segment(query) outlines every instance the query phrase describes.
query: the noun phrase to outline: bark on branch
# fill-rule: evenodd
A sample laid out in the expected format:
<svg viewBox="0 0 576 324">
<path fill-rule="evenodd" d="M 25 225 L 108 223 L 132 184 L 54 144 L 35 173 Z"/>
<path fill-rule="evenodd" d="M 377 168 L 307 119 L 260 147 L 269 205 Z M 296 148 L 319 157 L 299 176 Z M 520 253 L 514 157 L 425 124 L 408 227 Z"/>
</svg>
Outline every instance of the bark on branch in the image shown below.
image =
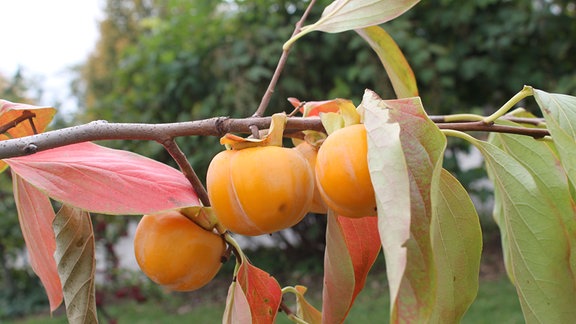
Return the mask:
<svg viewBox="0 0 576 324">
<path fill-rule="evenodd" d="M 159 124 L 112 123 L 104 121 L 96 121 L 86 124 L 47 132 L 30 136 L 0 141 L 0 159 L 27 155 L 54 148 L 87 141 L 108 140 L 151 140 L 163 144 L 167 139 L 186 136 L 222 136 L 227 133 L 250 133 L 250 126 L 254 125 L 261 129 L 266 129 L 270 126 L 271 117 L 256 117 L 239 119 L 224 117 L 215 117 L 208 119 L 186 122 Z M 445 123 L 443 116 L 429 116 L 440 128 L 464 131 L 478 131 L 511 133 L 539 138 L 549 135 L 546 129 L 522 127 L 516 127 L 497 125 L 488 125 L 478 121 L 451 123 Z M 285 134 L 289 136 L 294 135 L 303 130 L 325 131 L 318 117 L 290 117 L 287 122 Z"/>
</svg>

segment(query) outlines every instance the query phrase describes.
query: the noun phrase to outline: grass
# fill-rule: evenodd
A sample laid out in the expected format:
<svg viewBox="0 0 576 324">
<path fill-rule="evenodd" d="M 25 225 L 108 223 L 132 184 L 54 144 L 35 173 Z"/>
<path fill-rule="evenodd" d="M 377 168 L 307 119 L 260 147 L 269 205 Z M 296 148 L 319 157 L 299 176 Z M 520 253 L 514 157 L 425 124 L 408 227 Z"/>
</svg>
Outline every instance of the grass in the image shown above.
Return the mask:
<svg viewBox="0 0 576 324">
<path fill-rule="evenodd" d="M 165 300 L 163 301 L 153 301 L 142 304 L 127 302 L 108 307 L 106 311 L 120 323 L 145 324 L 152 323 L 220 323 L 224 308 L 224 303 L 206 302 L 196 306 L 191 306 L 191 302 L 180 303 L 174 300 Z M 481 282 L 478 297 L 462 320 L 464 324 L 487 323 L 493 322 L 507 324 L 524 323 L 523 317 L 514 287 L 505 278 Z M 389 315 L 389 303 L 388 290 L 386 284 L 381 282 L 381 275 L 368 281 L 365 289 L 358 297 L 345 323 L 385 323 Z M 4 322 L 8 324 L 62 324 L 67 323 L 65 316 L 61 315 L 51 318 L 47 316 L 33 316 L 20 320 Z M 284 314 L 279 313 L 277 324 L 286 324 L 291 323 Z M 107 322 L 100 313 L 101 324 Z M 316 299 L 314 305 L 319 304 Z M 313 298 L 318 297 L 318 293 Z"/>
</svg>

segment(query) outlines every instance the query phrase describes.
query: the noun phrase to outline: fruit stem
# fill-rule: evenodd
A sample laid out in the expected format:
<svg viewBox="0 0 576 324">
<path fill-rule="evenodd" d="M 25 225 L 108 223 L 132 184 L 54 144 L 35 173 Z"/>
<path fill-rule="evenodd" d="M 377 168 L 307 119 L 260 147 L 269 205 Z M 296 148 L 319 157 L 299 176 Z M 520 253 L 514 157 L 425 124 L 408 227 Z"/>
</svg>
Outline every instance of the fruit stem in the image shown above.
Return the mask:
<svg viewBox="0 0 576 324">
<path fill-rule="evenodd" d="M 222 236 L 228 245 L 231 247 L 234 254 L 237 260 L 237 266 L 243 262 L 246 261 L 246 257 L 241 248 L 238 244 L 236 240 L 231 236 L 230 232 L 225 232 Z M 236 276 L 237 272 L 237 268 L 234 271 L 234 276 Z"/>
<path fill-rule="evenodd" d="M 178 165 L 181 171 L 191 184 L 193 189 L 204 207 L 209 207 L 210 203 L 207 192 L 202 183 L 187 159 L 187 158 L 178 145 L 175 141 L 173 137 L 171 137 L 161 142 L 161 143 L 171 156 Z"/>
</svg>

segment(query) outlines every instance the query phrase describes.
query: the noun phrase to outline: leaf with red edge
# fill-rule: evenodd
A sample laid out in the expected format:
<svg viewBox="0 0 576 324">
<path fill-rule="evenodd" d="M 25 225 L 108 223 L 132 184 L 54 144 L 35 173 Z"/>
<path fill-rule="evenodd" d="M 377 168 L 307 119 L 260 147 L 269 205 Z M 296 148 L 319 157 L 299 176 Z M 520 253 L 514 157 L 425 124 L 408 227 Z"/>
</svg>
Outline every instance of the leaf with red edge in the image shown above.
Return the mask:
<svg viewBox="0 0 576 324">
<path fill-rule="evenodd" d="M 247 260 L 243 260 L 237 275 L 237 281 L 244 293 L 248 302 L 250 308 L 252 319 L 252 323 L 273 323 L 277 314 L 282 298 L 281 288 L 277 281 L 268 273 L 250 264 Z"/>
<path fill-rule="evenodd" d="M 196 194 L 190 184 L 181 172 L 169 166 L 148 158 L 130 152 L 112 149 L 86 142 L 40 152 L 33 155 L 7 159 L 5 160 L 17 174 L 53 198 L 84 210 L 107 214 L 144 214 L 200 204 Z"/>
<path fill-rule="evenodd" d="M 322 317 L 322 323 L 340 323 L 345 319 L 359 292 L 363 289 L 366 277 L 381 250 L 376 217 L 368 217 L 352 219 L 334 215 L 333 211 L 329 210 L 326 238 L 326 249 L 324 263 L 324 279 Z"/>
<path fill-rule="evenodd" d="M 378 26 L 373 26 L 355 30 L 372 48 L 376 52 L 382 63 L 386 71 L 398 98 L 405 98 L 417 96 L 418 92 L 416 80 L 412 69 L 399 47 L 390 35 L 382 28 Z"/>
<path fill-rule="evenodd" d="M 20 225 L 29 255 L 31 265 L 34 271 L 39 277 L 45 288 L 49 300 L 51 312 L 53 311 L 62 303 L 63 295 L 61 282 L 58 274 L 56 261 L 53 256 L 56 250 L 56 244 L 55 237 L 52 227 L 52 223 L 55 217 L 55 214 L 49 199 L 46 195 L 27 182 L 17 174 L 13 173 L 13 187 Z"/>
<path fill-rule="evenodd" d="M 438 190 L 446 139 L 437 127 L 427 116 L 419 97 L 393 100 L 381 100 L 373 91 L 366 91 L 362 103 L 368 137 L 368 159 L 371 177 L 375 189 L 378 212 L 378 225 L 386 260 L 391 299 L 391 323 L 406 322 L 425 323 L 429 321 L 435 305 L 437 279 L 436 272 L 442 270 L 436 268 L 431 240 L 432 204 L 432 192 Z"/>
<path fill-rule="evenodd" d="M 246 296 L 241 288 L 236 281 L 233 281 L 230 286 L 228 292 L 225 311 L 224 311 L 222 323 L 225 324 L 252 323 L 252 318 L 249 305 Z"/>
<path fill-rule="evenodd" d="M 46 128 L 53 118 L 56 112 L 56 109 L 52 107 L 34 106 L 26 104 L 12 102 L 0 99 L 0 141 L 4 140 L 32 135 L 36 133 L 42 133 Z M 0 161 L 0 172 L 6 169 L 7 166 L 5 162 Z"/>
</svg>

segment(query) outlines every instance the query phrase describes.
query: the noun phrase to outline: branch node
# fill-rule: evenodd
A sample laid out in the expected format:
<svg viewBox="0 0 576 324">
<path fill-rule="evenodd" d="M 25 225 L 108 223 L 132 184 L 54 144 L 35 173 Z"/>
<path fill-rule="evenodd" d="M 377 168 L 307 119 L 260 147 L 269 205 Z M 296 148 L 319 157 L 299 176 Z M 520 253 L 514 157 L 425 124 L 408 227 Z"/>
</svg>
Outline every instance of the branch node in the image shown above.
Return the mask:
<svg viewBox="0 0 576 324">
<path fill-rule="evenodd" d="M 38 147 L 34 143 L 30 143 L 26 145 L 23 150 L 26 155 L 29 155 L 34 154 L 38 151 Z"/>
<path fill-rule="evenodd" d="M 215 125 L 216 131 L 219 137 L 221 137 L 228 133 L 227 127 L 225 125 L 226 121 L 230 119 L 229 117 L 218 117 L 215 122 Z"/>
</svg>

